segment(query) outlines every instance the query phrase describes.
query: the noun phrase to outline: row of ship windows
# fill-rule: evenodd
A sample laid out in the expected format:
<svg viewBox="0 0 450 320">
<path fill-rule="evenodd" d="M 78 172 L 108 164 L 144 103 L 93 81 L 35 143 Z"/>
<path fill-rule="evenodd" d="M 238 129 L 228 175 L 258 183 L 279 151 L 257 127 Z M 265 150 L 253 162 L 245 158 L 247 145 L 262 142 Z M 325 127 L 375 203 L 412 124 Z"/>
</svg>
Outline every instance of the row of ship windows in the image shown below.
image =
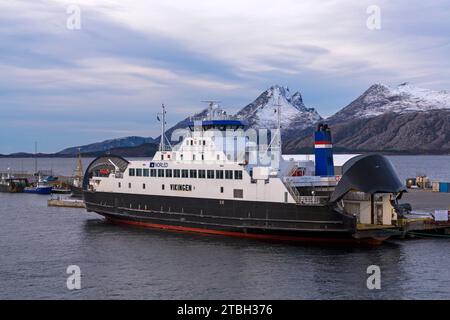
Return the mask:
<svg viewBox="0 0 450 320">
<path fill-rule="evenodd" d="M 149 169 L 133 168 L 129 168 L 129 176 L 149 177 L 188 178 L 196 178 L 219 179 L 230 179 L 243 180 L 243 174 L 242 170 L 212 170 L 180 169 Z"/>
<path fill-rule="evenodd" d="M 197 144 L 197 142 L 191 139 L 187 139 L 186 141 L 186 145 L 191 145 L 191 146 L 195 144 L 196 146 Z M 206 143 L 206 140 L 199 140 L 198 143 L 198 145 L 204 145 L 205 147 Z"/>
<path fill-rule="evenodd" d="M 233 189 L 233 194 L 234 198 L 243 198 L 243 189 Z M 220 188 L 220 193 L 224 193 L 224 188 L 222 185 Z M 146 183 L 142 184 L 142 189 L 146 189 Z M 162 191 L 163 190 L 165 190 L 165 186 L 163 183 L 161 186 Z M 119 182 L 118 185 L 119 188 L 121 188 L 123 183 Z M 131 188 L 132 186 L 132 184 L 130 183 L 128 183 L 128 188 Z M 221 204 L 223 204 L 222 202 Z"/>
</svg>

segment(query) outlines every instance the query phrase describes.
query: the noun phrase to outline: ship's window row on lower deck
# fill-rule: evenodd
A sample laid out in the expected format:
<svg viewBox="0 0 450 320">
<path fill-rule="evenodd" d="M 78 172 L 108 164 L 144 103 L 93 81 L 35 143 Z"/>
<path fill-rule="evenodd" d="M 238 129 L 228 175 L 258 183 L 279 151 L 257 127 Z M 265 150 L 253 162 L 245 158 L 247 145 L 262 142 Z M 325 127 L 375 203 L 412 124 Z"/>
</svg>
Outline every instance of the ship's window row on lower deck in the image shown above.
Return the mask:
<svg viewBox="0 0 450 320">
<path fill-rule="evenodd" d="M 214 179 L 228 179 L 243 180 L 243 170 L 216 170 L 194 169 L 158 169 L 136 168 L 129 168 L 129 176 L 134 177 L 134 176 L 141 177 L 151 177 L 184 178 Z"/>
</svg>

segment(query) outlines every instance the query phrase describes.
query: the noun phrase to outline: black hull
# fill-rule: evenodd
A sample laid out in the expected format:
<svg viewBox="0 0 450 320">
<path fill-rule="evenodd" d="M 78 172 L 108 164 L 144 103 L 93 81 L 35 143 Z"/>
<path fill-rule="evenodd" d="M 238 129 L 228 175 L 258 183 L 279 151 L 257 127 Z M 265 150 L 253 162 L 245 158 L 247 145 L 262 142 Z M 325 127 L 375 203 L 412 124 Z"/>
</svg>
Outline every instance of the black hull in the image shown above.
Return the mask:
<svg viewBox="0 0 450 320">
<path fill-rule="evenodd" d="M 350 242 L 379 244 L 383 239 L 378 239 L 372 235 L 355 237 L 356 231 L 356 219 L 352 216 L 340 213 L 328 206 L 299 206 L 295 204 L 256 202 L 247 201 L 208 199 L 111 193 L 84 191 L 84 197 L 87 210 L 96 212 L 115 223 L 151 228 L 218 234 L 251 238 L 305 242 L 346 243 Z"/>
<path fill-rule="evenodd" d="M 70 186 L 72 187 L 70 187 L 71 193 L 71 197 L 76 198 L 82 199 L 83 197 L 83 191 L 81 187 Z"/>
</svg>

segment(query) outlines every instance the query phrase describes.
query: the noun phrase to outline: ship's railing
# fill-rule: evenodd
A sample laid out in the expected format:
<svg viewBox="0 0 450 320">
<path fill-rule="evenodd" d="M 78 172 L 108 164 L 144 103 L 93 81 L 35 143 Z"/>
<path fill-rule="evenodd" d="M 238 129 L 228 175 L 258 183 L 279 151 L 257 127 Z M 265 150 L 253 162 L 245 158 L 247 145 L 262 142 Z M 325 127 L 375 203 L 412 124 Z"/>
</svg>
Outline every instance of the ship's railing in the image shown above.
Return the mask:
<svg viewBox="0 0 450 320">
<path fill-rule="evenodd" d="M 167 151 L 172 151 L 172 147 L 169 145 L 165 144 L 162 148 L 161 145 L 159 145 L 158 150 L 159 151 L 164 151 L 162 152 Z"/>
<path fill-rule="evenodd" d="M 335 177 L 330 177 L 310 176 L 286 176 L 282 178 L 284 182 L 294 187 L 310 187 L 331 186 L 336 186 L 337 182 Z"/>
<path fill-rule="evenodd" d="M 344 196 L 343 200 L 352 201 L 370 201 L 370 194 L 362 192 L 356 191 L 351 191 Z M 380 195 L 375 195 L 374 200 L 375 201 L 382 201 L 382 196 Z"/>
<path fill-rule="evenodd" d="M 282 180 L 284 183 L 287 189 L 291 195 L 298 205 L 323 205 L 327 203 L 329 198 L 328 196 L 305 196 L 301 195 L 297 188 L 295 183 L 292 183 L 297 179 L 291 179 L 294 178 L 300 178 L 298 177 L 284 177 Z"/>
<path fill-rule="evenodd" d="M 300 194 L 297 189 L 297 188 L 290 183 L 290 180 L 286 179 L 281 180 L 283 181 L 288 191 L 294 199 L 295 200 L 298 205 L 299 203 Z"/>
<path fill-rule="evenodd" d="M 218 120 L 239 120 L 239 118 L 233 115 L 223 114 L 219 112 L 211 116 L 210 115 L 206 115 L 198 117 L 190 117 L 190 120 L 193 121 L 199 121 Z"/>
<path fill-rule="evenodd" d="M 299 196 L 297 200 L 299 205 L 322 205 L 327 203 L 328 199 L 328 197 L 324 196 Z"/>
</svg>

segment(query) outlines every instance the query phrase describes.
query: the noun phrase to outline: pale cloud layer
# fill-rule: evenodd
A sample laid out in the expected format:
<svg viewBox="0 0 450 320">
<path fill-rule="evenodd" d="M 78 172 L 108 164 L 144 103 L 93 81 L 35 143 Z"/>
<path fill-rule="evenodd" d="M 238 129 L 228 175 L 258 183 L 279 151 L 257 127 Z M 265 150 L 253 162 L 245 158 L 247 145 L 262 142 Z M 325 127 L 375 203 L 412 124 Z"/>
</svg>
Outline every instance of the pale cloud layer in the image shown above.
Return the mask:
<svg viewBox="0 0 450 320">
<path fill-rule="evenodd" d="M 447 1 L 382 1 L 244 0 L 187 1 L 111 0 L 0 0 L 0 109 L 4 124 L 0 130 L 0 154 L 32 149 L 34 139 L 42 141 L 42 151 L 56 151 L 67 146 L 127 135 L 154 136 L 159 132 L 154 117 L 162 101 L 168 105 L 170 114 L 169 121 L 173 123 L 202 108 L 200 101 L 211 98 L 222 100 L 224 106 L 234 111 L 254 99 L 259 92 L 276 83 L 301 91 L 308 106 L 316 107 L 322 115 L 330 115 L 347 104 L 374 82 L 395 84 L 407 81 L 432 89 L 450 89 L 450 22 L 450 6 Z M 67 30 L 67 6 L 74 4 L 81 8 L 81 30 Z M 381 30 L 369 30 L 366 25 L 368 6 L 374 4 L 381 8 Z"/>
</svg>

